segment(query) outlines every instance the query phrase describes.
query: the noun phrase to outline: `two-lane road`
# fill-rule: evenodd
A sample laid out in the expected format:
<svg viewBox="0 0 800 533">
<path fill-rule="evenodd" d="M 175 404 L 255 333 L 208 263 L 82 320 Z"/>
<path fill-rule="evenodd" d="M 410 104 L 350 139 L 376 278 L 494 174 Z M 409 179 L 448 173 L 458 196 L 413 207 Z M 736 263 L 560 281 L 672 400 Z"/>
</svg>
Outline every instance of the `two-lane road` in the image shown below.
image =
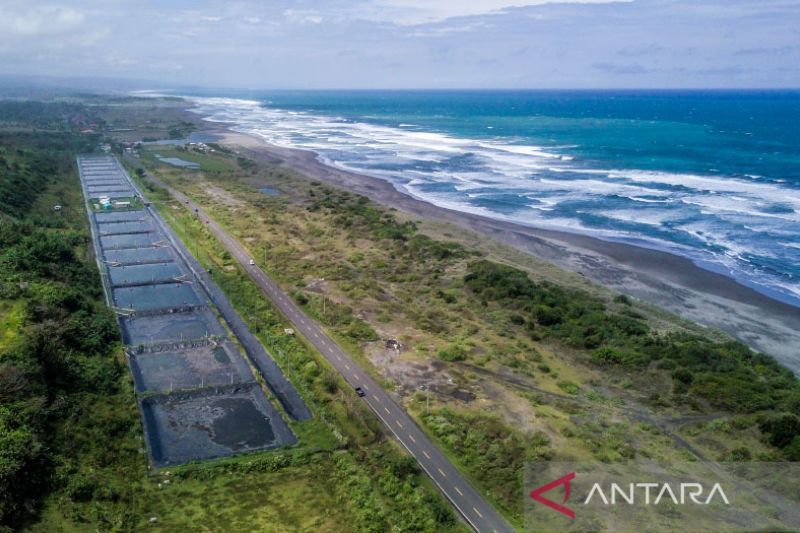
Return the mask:
<svg viewBox="0 0 800 533">
<path fill-rule="evenodd" d="M 469 524 L 479 532 L 510 532 L 514 530 L 499 513 L 478 493 L 466 479 L 422 431 L 400 405 L 322 330 L 316 322 L 307 316 L 263 270 L 256 265 L 250 265 L 251 256 L 243 246 L 185 195 L 148 174 L 149 178 L 192 211 L 197 213 L 228 251 L 243 267 L 261 290 L 294 325 L 296 330 L 308 339 L 352 387 L 361 387 L 365 393 L 364 400 L 397 439 L 418 462 L 422 468 Z"/>
</svg>

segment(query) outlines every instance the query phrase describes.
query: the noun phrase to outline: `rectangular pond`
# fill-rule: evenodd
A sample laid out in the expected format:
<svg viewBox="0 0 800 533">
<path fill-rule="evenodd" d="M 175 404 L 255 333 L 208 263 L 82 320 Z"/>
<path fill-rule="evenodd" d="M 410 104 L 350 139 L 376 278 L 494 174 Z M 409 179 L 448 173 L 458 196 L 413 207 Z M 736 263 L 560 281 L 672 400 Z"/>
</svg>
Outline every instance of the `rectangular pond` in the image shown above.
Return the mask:
<svg viewBox="0 0 800 533">
<path fill-rule="evenodd" d="M 118 307 L 138 311 L 147 311 L 194 306 L 204 303 L 190 284 L 182 283 L 116 288 L 112 289 L 113 300 Z"/>
<path fill-rule="evenodd" d="M 114 266 L 108 268 L 109 278 L 112 286 L 155 284 L 173 281 L 178 281 L 181 277 L 186 278 L 186 273 L 174 262 L 166 263 L 154 263 L 138 265 Z"/>
<path fill-rule="evenodd" d="M 90 180 L 83 180 L 88 188 L 112 187 L 125 186 L 131 185 L 125 180 L 121 179 L 115 179 L 112 177 L 107 178 L 101 178 Z"/>
<path fill-rule="evenodd" d="M 94 213 L 95 220 L 99 223 L 110 222 L 114 222 L 131 221 L 149 219 L 150 217 L 149 213 L 144 210 L 129 210 L 131 211 L 117 212 L 100 212 Z"/>
<path fill-rule="evenodd" d="M 194 169 L 200 169 L 201 165 L 195 162 L 189 161 L 176 157 L 164 157 L 160 155 L 156 154 L 155 156 L 160 162 L 168 164 L 174 166 L 183 168 Z"/>
<path fill-rule="evenodd" d="M 137 354 L 131 357 L 131 366 L 138 392 L 164 392 L 251 382 L 256 381 L 250 369 L 233 344 L 227 342 L 214 346 L 210 345 L 183 351 L 168 351 Z"/>
<path fill-rule="evenodd" d="M 183 395 L 176 393 L 169 396 L 148 396 L 141 401 L 146 438 L 153 462 L 158 467 L 182 463 L 194 460 L 203 460 L 259 450 L 275 448 L 296 443 L 296 438 L 257 385 L 244 385 L 216 394 L 204 390 L 205 395 L 190 392 Z"/>
<path fill-rule="evenodd" d="M 125 196 L 133 196 L 136 194 L 133 188 L 129 186 L 120 186 L 106 187 L 87 187 L 87 192 L 90 198 L 98 198 L 104 196 L 120 195 L 124 193 Z"/>
<path fill-rule="evenodd" d="M 101 245 L 104 250 L 149 247 L 158 243 L 167 244 L 163 236 L 159 233 L 154 232 L 152 233 L 121 235 L 115 235 L 101 236 L 100 241 Z"/>
<path fill-rule="evenodd" d="M 155 230 L 154 226 L 150 221 L 144 220 L 139 221 L 121 222 L 114 222 L 98 224 L 98 231 L 99 235 L 110 235 L 132 233 L 136 233 L 151 232 Z"/>
<path fill-rule="evenodd" d="M 158 344 L 184 343 L 212 336 L 223 336 L 225 331 L 213 313 L 207 309 L 201 308 L 186 312 L 157 315 L 128 317 L 120 317 L 124 343 L 130 346 Z"/>
<path fill-rule="evenodd" d="M 169 247 L 147 247 L 145 248 L 104 250 L 103 254 L 104 260 L 110 263 L 129 264 L 140 264 L 154 262 L 165 262 L 175 259 Z"/>
</svg>

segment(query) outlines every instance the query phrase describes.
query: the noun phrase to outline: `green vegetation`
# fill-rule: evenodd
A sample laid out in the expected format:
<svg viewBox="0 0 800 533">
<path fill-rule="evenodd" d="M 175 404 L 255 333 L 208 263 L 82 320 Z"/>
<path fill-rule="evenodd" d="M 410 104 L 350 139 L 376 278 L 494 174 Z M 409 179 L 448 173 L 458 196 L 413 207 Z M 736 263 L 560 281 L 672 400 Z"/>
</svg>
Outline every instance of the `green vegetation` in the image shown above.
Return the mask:
<svg viewBox="0 0 800 533">
<path fill-rule="evenodd" d="M 81 498 L 92 497 L 94 481 L 83 477 L 85 471 L 96 468 L 95 479 L 114 459 L 94 443 L 132 430 L 131 406 L 124 398 L 125 370 L 117 340 L 119 336 L 113 316 L 104 306 L 96 269 L 87 256 L 87 237 L 72 156 L 75 150 L 88 148 L 86 140 L 65 134 L 17 134 L 0 136 L 0 187 L 4 191 L 0 208 L 0 290 L 0 307 L 3 311 L 4 342 L 0 346 L 0 527 L 16 527 L 28 520 L 41 503 L 42 495 L 60 488 Z M 65 212 L 52 212 L 50 202 L 54 197 L 65 204 Z M 80 430 L 68 436 L 62 432 L 66 420 Z M 81 466 L 73 461 L 91 449 Z M 86 413 L 89 407 L 105 406 L 101 412 Z"/>
<path fill-rule="evenodd" d="M 154 145 L 142 148 L 143 158 L 150 163 L 169 167 L 169 163 L 159 161 L 158 156 L 165 158 L 177 158 L 198 164 L 203 171 L 221 175 L 226 172 L 230 172 L 235 166 L 230 162 L 215 158 L 200 149 L 178 145 L 173 146 L 169 145 Z M 189 168 L 188 172 L 193 172 Z"/>
<path fill-rule="evenodd" d="M 478 261 L 470 265 L 464 284 L 486 305 L 492 304 L 516 310 L 525 318 L 521 326 L 533 339 L 554 338 L 572 347 L 594 349 L 589 359 L 598 365 L 621 365 L 634 372 L 654 364 L 663 369 L 680 369 L 671 373 L 677 394 L 697 396 L 716 408 L 747 413 L 768 410 L 787 411 L 800 414 L 800 383 L 789 370 L 781 367 L 773 358 L 754 352 L 739 342 L 717 342 L 687 333 L 663 333 L 652 330 L 645 321 L 625 313 L 610 311 L 602 300 L 580 291 L 568 291 L 547 283 L 535 283 L 522 270 L 488 261 Z"/>
<path fill-rule="evenodd" d="M 245 295 L 236 304 L 267 345 L 279 355 L 279 361 L 310 403 L 316 418 L 292 426 L 301 441 L 297 447 L 156 471 L 148 469 L 135 399 L 113 316 L 104 306 L 98 273 L 92 256 L 87 222 L 74 162 L 75 152 L 93 150 L 97 136 L 73 134 L 2 132 L 0 152 L 7 164 L 0 168 L 0 187 L 13 186 L 20 194 L 0 197 L 0 502 L 0 530 L 54 531 L 213 530 L 271 531 L 310 530 L 335 531 L 451 531 L 463 529 L 424 475 L 379 431 L 373 416 L 304 343 L 282 334 L 283 325 L 276 311 L 267 306 L 240 272 L 215 276 L 229 293 Z M 215 257 L 212 244 L 196 241 L 200 258 Z M 352 329 L 357 338 L 371 335 L 360 324 Z M 193 221 L 184 212 L 180 224 Z"/>
<path fill-rule="evenodd" d="M 53 130 L 68 131 L 72 129 L 72 121 L 77 122 L 80 117 L 84 116 L 86 108 L 78 103 L 58 101 L 54 102 L 44 102 L 32 100 L 20 100 L 8 102 L 0 102 L 0 124 L 3 128 L 10 129 L 18 128 L 27 130 L 33 128 Z"/>
<path fill-rule="evenodd" d="M 169 139 L 183 139 L 187 137 L 190 133 L 196 129 L 195 123 L 182 120 L 181 121 L 174 123 L 169 126 L 168 133 Z"/>
<path fill-rule="evenodd" d="M 228 149 L 206 155 L 230 169 L 221 175 L 211 165 L 198 172 L 176 169 L 145 160 L 146 166 L 171 186 L 184 191 L 245 245 L 256 260 L 371 373 L 401 396 L 407 409 L 514 524 L 520 524 L 520 467 L 526 460 L 549 459 L 623 461 L 638 457 L 661 461 L 740 457 L 759 460 L 790 458 L 799 444 L 794 440 L 772 440 L 764 421 L 783 412 L 796 413 L 797 380 L 767 357 L 755 353 L 618 294 L 613 294 L 546 264 L 447 225 L 412 219 L 403 213 L 380 207 L 360 196 L 310 181 L 286 168 L 269 163 L 245 163 Z M 283 334 L 284 324 L 278 317 L 251 311 L 267 306 L 232 258 L 213 241 L 202 223 L 173 203 L 161 210 L 211 252 L 205 263 L 240 308 L 304 393 L 320 400 L 345 432 L 349 445 L 370 443 L 370 434 L 351 433 L 346 413 L 361 414 L 336 393 L 343 387 L 322 360 L 310 361 L 287 348 L 303 341 Z M 268 186 L 282 194 L 265 196 L 256 190 Z M 690 422 L 700 413 L 712 422 Z M 397 339 L 403 347 L 396 350 L 386 340 Z M 732 418 L 731 413 L 753 413 Z"/>
<path fill-rule="evenodd" d="M 69 160 L 69 155 L 82 147 L 91 146 L 90 142 L 67 133 L 59 134 L 0 133 L 0 198 L 0 213 L 14 217 L 38 216 L 30 211 L 45 187 L 54 175 L 65 173 L 70 165 L 75 163 Z M 10 106 L 0 105 L 0 112 Z M 33 219 L 32 223 L 39 222 Z"/>
<path fill-rule="evenodd" d="M 509 428 L 495 417 L 478 414 L 460 414 L 445 408 L 421 416 L 427 427 L 437 440 L 446 446 L 457 464 L 461 465 L 473 475 L 478 483 L 488 491 L 493 500 L 499 503 L 506 512 L 516 517 L 521 517 L 523 502 L 522 498 L 524 465 L 528 461 L 545 460 L 552 455 L 548 449 L 549 439 L 540 433 L 532 442 L 527 442 L 523 436 Z"/>
<path fill-rule="evenodd" d="M 199 218 L 168 201 L 165 191 L 145 184 L 149 197 L 183 240 L 194 243 L 192 250 L 204 266 L 211 269 L 212 275 L 253 331 L 277 358 L 279 364 L 310 406 L 316 418 L 310 421 L 291 424 L 300 438 L 300 447 L 316 453 L 310 461 L 322 461 L 330 469 L 323 474 L 319 466 L 314 466 L 318 474 L 333 478 L 338 505 L 347 505 L 347 520 L 337 527 L 371 531 L 383 531 L 392 527 L 406 531 L 445 531 L 459 528 L 454 515 L 412 460 L 404 456 L 395 444 L 384 439 L 379 422 L 320 355 L 301 339 L 284 333 L 287 324 L 277 310 L 262 297 L 259 289 L 240 268 L 229 264 L 230 257 Z M 347 329 L 352 330 L 354 321 L 348 316 Z"/>
</svg>

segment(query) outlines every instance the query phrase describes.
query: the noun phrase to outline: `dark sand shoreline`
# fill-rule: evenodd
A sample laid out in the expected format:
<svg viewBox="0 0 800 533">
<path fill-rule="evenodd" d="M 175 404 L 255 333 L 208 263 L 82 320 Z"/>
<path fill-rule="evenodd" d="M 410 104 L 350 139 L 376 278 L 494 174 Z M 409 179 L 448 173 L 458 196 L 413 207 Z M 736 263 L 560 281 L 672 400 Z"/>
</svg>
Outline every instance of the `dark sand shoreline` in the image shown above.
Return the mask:
<svg viewBox="0 0 800 533">
<path fill-rule="evenodd" d="M 758 350 L 769 354 L 800 375 L 800 308 L 771 298 L 724 275 L 699 267 L 689 259 L 666 252 L 579 234 L 531 227 L 440 207 L 415 198 L 397 189 L 388 181 L 340 169 L 322 163 L 314 152 L 270 145 L 258 137 L 229 130 L 230 124 L 216 123 L 206 131 L 222 137 L 224 143 L 234 145 L 254 159 L 287 166 L 313 179 L 366 196 L 381 204 L 396 208 L 418 217 L 453 224 L 499 241 L 570 271 L 579 273 L 594 282 L 653 304 L 693 322 L 721 330 Z"/>
</svg>

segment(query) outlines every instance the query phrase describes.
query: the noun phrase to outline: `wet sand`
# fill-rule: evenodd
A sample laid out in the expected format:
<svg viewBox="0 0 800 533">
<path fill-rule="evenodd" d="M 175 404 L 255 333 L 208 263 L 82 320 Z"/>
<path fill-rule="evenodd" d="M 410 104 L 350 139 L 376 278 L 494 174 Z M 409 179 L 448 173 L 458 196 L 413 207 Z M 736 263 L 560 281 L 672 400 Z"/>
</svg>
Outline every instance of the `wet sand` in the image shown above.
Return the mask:
<svg viewBox="0 0 800 533">
<path fill-rule="evenodd" d="M 724 331 L 755 349 L 769 354 L 800 375 L 800 308 L 775 300 L 728 277 L 697 266 L 691 260 L 669 253 L 572 233 L 535 228 L 435 206 L 399 191 L 387 181 L 339 169 L 321 163 L 313 152 L 270 145 L 257 137 L 234 132 L 220 127 L 212 132 L 221 136 L 225 144 L 232 145 L 253 159 L 272 164 L 281 164 L 300 172 L 313 179 L 366 196 L 381 204 L 393 207 L 421 218 L 454 224 L 507 244 L 571 271 L 579 273 L 592 281 L 658 306 L 691 321 Z"/>
</svg>

